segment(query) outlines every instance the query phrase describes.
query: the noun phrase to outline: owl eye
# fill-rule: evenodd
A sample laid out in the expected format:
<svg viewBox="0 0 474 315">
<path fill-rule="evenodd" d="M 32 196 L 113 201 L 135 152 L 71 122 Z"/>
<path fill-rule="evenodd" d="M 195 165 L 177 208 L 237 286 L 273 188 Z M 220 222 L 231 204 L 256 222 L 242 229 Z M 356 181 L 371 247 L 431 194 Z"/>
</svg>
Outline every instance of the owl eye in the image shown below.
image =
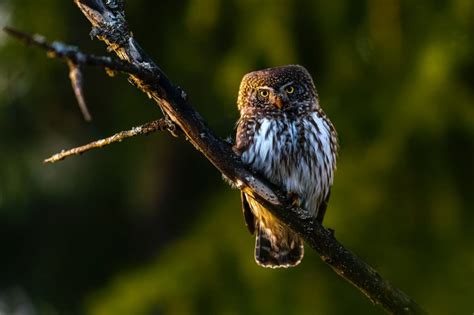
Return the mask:
<svg viewBox="0 0 474 315">
<path fill-rule="evenodd" d="M 269 95 L 270 94 L 268 90 L 264 89 L 262 89 L 258 91 L 257 97 L 259 101 L 264 102 L 268 101 Z"/>
<path fill-rule="evenodd" d="M 288 85 L 285 89 L 286 93 L 289 94 L 293 94 L 295 92 L 295 88 L 291 85 L 289 87 Z"/>
</svg>

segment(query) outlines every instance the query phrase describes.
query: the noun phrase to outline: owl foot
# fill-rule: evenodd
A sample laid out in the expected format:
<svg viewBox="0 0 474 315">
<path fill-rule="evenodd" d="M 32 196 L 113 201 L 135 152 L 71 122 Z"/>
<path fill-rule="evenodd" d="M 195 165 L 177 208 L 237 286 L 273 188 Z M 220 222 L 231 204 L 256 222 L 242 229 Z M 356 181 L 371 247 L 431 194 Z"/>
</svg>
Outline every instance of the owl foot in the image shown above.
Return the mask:
<svg viewBox="0 0 474 315">
<path fill-rule="evenodd" d="M 291 200 L 292 204 L 292 206 L 296 207 L 300 207 L 302 203 L 302 199 L 295 193 L 289 192 L 288 194 L 288 198 Z"/>
</svg>

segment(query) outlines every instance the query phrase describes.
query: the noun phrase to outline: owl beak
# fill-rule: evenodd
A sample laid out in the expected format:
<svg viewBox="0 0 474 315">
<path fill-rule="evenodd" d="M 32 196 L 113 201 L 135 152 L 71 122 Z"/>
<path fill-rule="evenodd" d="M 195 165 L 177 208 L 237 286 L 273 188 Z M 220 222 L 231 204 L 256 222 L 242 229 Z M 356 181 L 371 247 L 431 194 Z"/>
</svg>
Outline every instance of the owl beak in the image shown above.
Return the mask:
<svg viewBox="0 0 474 315">
<path fill-rule="evenodd" d="M 278 96 L 275 97 L 274 106 L 277 107 L 279 109 L 281 109 L 283 107 L 284 103 L 282 97 Z"/>
</svg>

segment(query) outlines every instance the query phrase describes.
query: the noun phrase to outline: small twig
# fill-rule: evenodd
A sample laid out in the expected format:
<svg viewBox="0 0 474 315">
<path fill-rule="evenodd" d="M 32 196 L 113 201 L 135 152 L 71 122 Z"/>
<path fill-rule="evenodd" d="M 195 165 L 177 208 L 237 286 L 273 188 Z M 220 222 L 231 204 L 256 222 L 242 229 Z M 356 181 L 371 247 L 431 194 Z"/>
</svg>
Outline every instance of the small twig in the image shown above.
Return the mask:
<svg viewBox="0 0 474 315">
<path fill-rule="evenodd" d="M 68 59 L 68 65 L 70 70 L 69 75 L 74 93 L 76 97 L 79 107 L 83 115 L 85 120 L 89 122 L 92 118 L 86 104 L 85 99 L 83 93 L 83 87 L 82 72 L 79 65 Z"/>
<path fill-rule="evenodd" d="M 166 119 L 162 118 L 142 125 L 131 129 L 132 130 L 122 131 L 104 139 L 98 140 L 82 146 L 67 150 L 62 150 L 61 152 L 54 155 L 44 160 L 44 163 L 54 163 L 62 160 L 70 156 L 75 155 L 79 155 L 87 151 L 103 147 L 116 142 L 120 142 L 125 139 L 139 135 L 146 135 L 153 132 L 160 131 L 167 129 L 171 126 Z"/>
</svg>

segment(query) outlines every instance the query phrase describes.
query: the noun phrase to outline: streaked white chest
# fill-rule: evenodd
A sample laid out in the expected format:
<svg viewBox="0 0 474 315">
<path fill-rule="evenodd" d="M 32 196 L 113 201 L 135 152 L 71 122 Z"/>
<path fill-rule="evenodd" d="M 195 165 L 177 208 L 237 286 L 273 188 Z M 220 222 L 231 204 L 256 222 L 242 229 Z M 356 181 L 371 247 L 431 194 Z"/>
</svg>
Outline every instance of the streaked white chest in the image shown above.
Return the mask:
<svg viewBox="0 0 474 315">
<path fill-rule="evenodd" d="M 332 183 L 336 160 L 334 149 L 331 143 L 331 129 L 329 124 L 315 112 L 295 119 L 290 119 L 285 116 L 281 119 L 273 119 L 263 118 L 255 126 L 253 132 L 253 138 L 247 150 L 243 152 L 241 157 L 244 163 L 248 164 L 255 170 L 260 172 L 275 184 L 280 186 L 289 192 L 295 193 L 303 199 L 303 206 L 315 216 L 320 204 L 326 196 Z"/>
</svg>

